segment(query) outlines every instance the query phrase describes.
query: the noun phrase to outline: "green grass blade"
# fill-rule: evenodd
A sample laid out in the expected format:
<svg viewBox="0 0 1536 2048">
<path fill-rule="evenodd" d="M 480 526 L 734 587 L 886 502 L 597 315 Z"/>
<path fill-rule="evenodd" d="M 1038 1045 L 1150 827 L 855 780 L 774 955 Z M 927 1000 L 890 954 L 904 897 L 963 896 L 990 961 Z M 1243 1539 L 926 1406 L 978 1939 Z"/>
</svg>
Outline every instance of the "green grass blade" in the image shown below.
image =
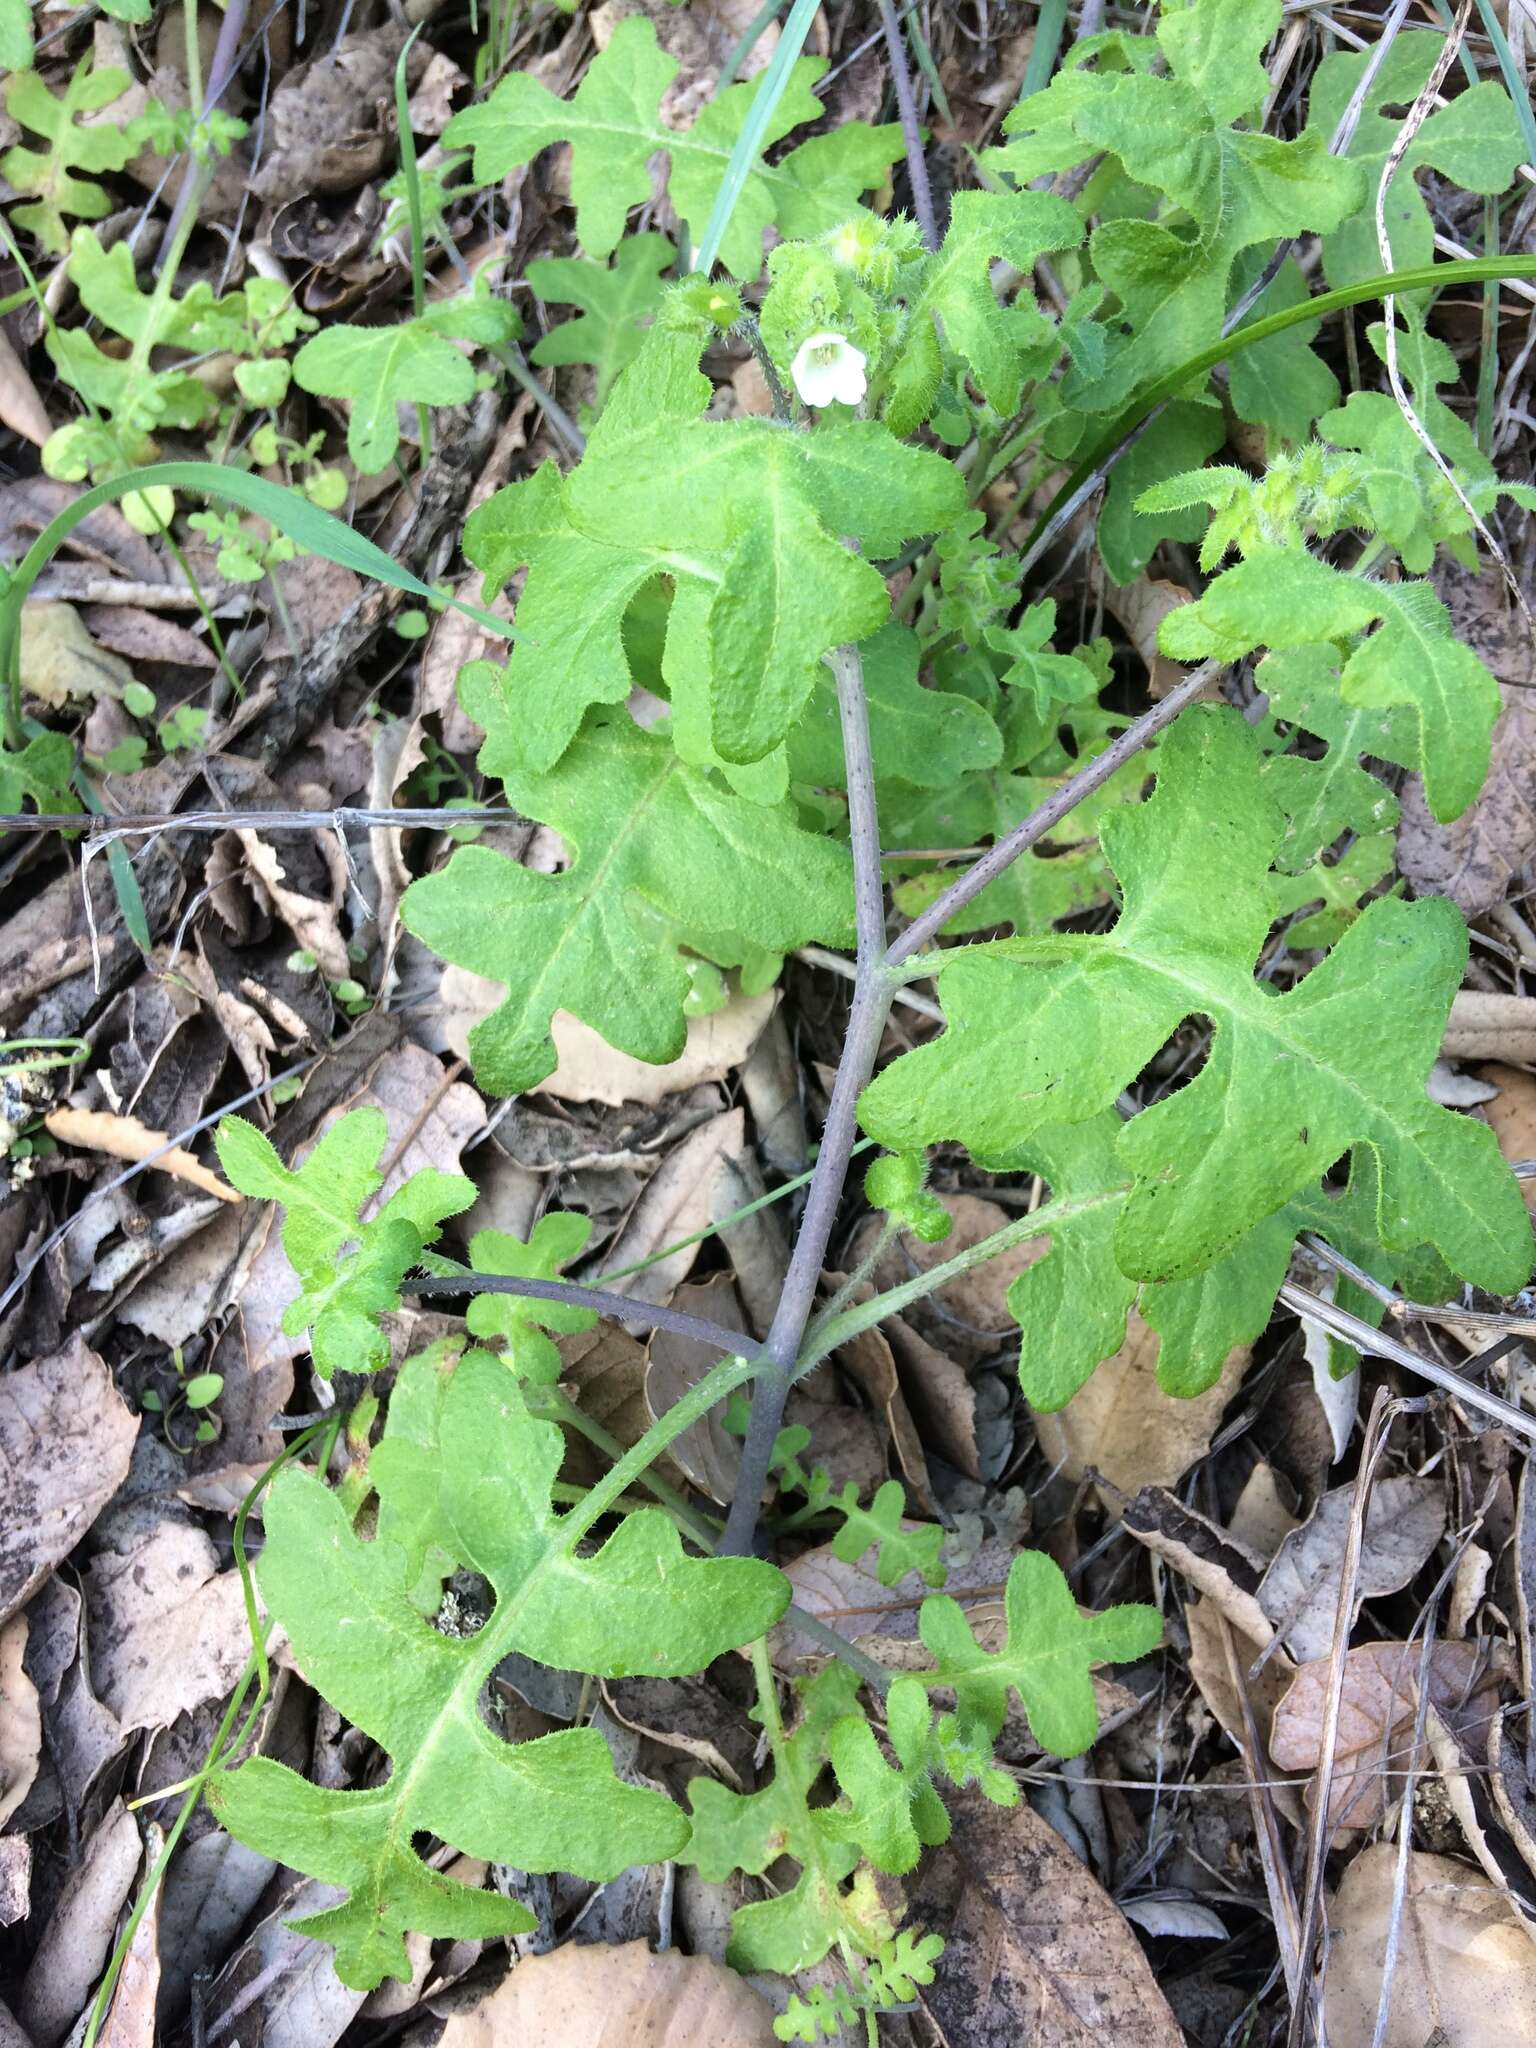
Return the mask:
<svg viewBox="0 0 1536 2048">
<path fill-rule="evenodd" d="M 1321 318 L 1356 304 L 1380 300 L 1393 295 L 1536 275 L 1536 258 L 1502 255 L 1436 263 L 1383 274 L 1353 285 L 1307 298 L 1297 305 L 1245 325 L 1198 352 L 1143 393 L 1078 464 L 1034 526 L 1023 550 L 1026 559 L 1060 506 L 1071 498 L 1151 411 L 1186 388 L 1219 363 L 1225 362 L 1257 343 L 1305 321 Z M 988 477 L 997 475 L 1012 460 L 1016 450 L 1003 449 Z"/>
<path fill-rule="evenodd" d="M 308 551 L 413 596 L 435 610 L 446 605 L 458 610 L 501 639 L 517 638 L 511 627 L 478 605 L 440 593 L 390 557 L 381 547 L 291 489 L 238 469 L 208 462 L 170 461 L 135 469 L 85 490 L 48 524 L 12 573 L 0 596 L 0 671 L 8 691 L 10 721 L 19 729 L 19 640 L 21 607 L 38 576 L 72 531 L 93 511 L 128 494 L 160 486 L 228 502 L 263 519 Z"/>
<path fill-rule="evenodd" d="M 791 68 L 800 54 L 820 0 L 796 0 L 771 60 L 763 73 L 757 93 L 730 156 L 692 267 L 706 275 L 713 269 L 735 206 L 759 154 L 763 136 L 788 85 Z"/>
</svg>

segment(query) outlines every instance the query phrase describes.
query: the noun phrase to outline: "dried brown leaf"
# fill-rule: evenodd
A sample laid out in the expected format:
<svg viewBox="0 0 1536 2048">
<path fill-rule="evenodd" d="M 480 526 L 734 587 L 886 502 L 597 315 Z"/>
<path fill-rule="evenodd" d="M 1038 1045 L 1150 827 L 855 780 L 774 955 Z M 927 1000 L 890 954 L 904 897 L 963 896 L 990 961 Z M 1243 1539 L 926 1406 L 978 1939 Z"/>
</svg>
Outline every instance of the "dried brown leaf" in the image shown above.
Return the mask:
<svg viewBox="0 0 1536 2048">
<path fill-rule="evenodd" d="M 1483 1068 L 1484 1079 L 1495 1085 L 1500 1092 L 1482 1106 L 1481 1114 L 1495 1132 L 1502 1155 L 1511 1162 L 1536 1158 L 1536 1077 L 1520 1068 L 1494 1063 Z M 1536 1210 L 1536 1179 L 1528 1179 L 1520 1183 L 1527 1207 Z"/>
<path fill-rule="evenodd" d="M 775 2048 L 771 2008 L 738 1974 L 721 1964 L 670 1949 L 654 1955 L 643 1940 L 612 1947 L 582 1946 L 568 1942 L 548 1954 L 524 1958 L 500 1987 L 470 2011 L 450 2017 L 438 2048 L 569 2048 Z"/>
<path fill-rule="evenodd" d="M 1364 1828 L 1376 1824 L 1401 1792 L 1417 1702 L 1421 1647 L 1416 1643 L 1376 1642 L 1346 1652 L 1328 1807 L 1330 1828 Z M 1321 1762 L 1324 1721 L 1334 1667 L 1331 1656 L 1302 1663 L 1291 1686 L 1275 1710 L 1270 1739 L 1271 1756 L 1283 1772 L 1316 1772 Z M 1483 1716 L 1499 1677 L 1478 1645 L 1440 1641 L 1430 1653 L 1429 1698 L 1454 1723 Z M 1315 1786 L 1308 1786 L 1308 1804 L 1312 1804 Z"/>
<path fill-rule="evenodd" d="M 161 1151 L 169 1142 L 169 1134 L 148 1129 L 137 1118 L 63 1106 L 50 1112 L 44 1120 L 48 1132 L 62 1143 L 105 1154 L 113 1158 L 133 1162 L 147 1160 L 152 1153 L 161 1152 L 153 1162 L 154 1168 L 232 1205 L 241 1203 L 242 1197 L 181 1147 Z"/>
<path fill-rule="evenodd" d="M 1444 1857 L 1410 1850 L 1397 1956 L 1382 2048 L 1489 2048 L 1529 2048 L 1536 2043 L 1536 1978 L 1530 1941 L 1507 1897 L 1467 1865 Z M 1383 1969 L 1391 1922 L 1398 1851 L 1386 1843 L 1365 1848 L 1346 1872 L 1328 1913 L 1330 1940 L 1324 1989 L 1324 2015 L 1331 2048 L 1372 2048 L 1383 1989 Z"/>
<path fill-rule="evenodd" d="M 1442 1055 L 1449 1059 L 1497 1060 L 1522 1065 L 1536 1065 L 1536 998 L 1481 990 L 1462 990 L 1454 997 L 1442 1044 Z"/>
<path fill-rule="evenodd" d="M 22 1665 L 28 1639 L 28 1618 L 18 1613 L 0 1628 L 0 1826 L 7 1822 L 26 1797 L 36 1777 L 42 1736 L 38 1691 Z"/>
<path fill-rule="evenodd" d="M 1333 1640 L 1349 1522 L 1355 1506 L 1356 1488 L 1348 1485 L 1323 1495 L 1309 1519 L 1282 1542 L 1258 1591 L 1260 1606 L 1294 1657 L 1303 1663 L 1326 1655 Z M 1435 1480 L 1411 1476 L 1379 1480 L 1372 1490 L 1366 1514 L 1355 1602 L 1398 1591 L 1412 1579 L 1438 1544 L 1445 1525 L 1445 1498 Z"/>
<path fill-rule="evenodd" d="M 1075 1483 L 1090 1464 L 1123 1493 L 1133 1493 L 1145 1486 L 1172 1486 L 1207 1452 L 1224 1409 L 1245 1372 L 1251 1355 L 1245 1346 L 1228 1356 L 1218 1382 L 1194 1399 L 1178 1399 L 1162 1391 L 1155 1376 L 1160 1339 L 1132 1309 L 1124 1345 L 1098 1368 L 1065 1408 L 1035 1417 L 1036 1434 L 1044 1457 Z M 1112 1495 L 1106 1504 L 1114 1511 Z"/>
<path fill-rule="evenodd" d="M 121 1399 L 102 1360 L 76 1334 L 61 1352 L 0 1378 L 0 1621 L 15 1614 L 86 1532 L 126 1476 L 139 1422 Z"/>
<path fill-rule="evenodd" d="M 1018 2048 L 1021 2042 L 1068 2048 L 1180 2048 L 1184 2038 L 1143 1952 L 1119 1911 L 1075 1854 L 1027 1803 L 1001 1810 L 970 1791 L 949 1800 L 954 1825 L 950 1842 L 924 1861 L 914 1888 L 913 1918 L 943 1931 L 948 1945 L 924 2001 L 948 2040 L 968 2048 Z"/>
<path fill-rule="evenodd" d="M 142 1856 L 139 1827 L 120 1799 L 114 1803 L 92 1835 L 48 1919 L 22 1985 L 16 2012 L 38 2048 L 56 2048 L 84 2007 L 113 1943 L 118 1915 L 134 1884 Z"/>
<path fill-rule="evenodd" d="M 119 656 L 105 650 L 93 640 L 74 605 L 34 600 L 22 605 L 20 656 L 23 687 L 31 695 L 55 710 L 91 701 L 102 695 L 117 696 L 134 678 L 130 666 Z"/>
</svg>

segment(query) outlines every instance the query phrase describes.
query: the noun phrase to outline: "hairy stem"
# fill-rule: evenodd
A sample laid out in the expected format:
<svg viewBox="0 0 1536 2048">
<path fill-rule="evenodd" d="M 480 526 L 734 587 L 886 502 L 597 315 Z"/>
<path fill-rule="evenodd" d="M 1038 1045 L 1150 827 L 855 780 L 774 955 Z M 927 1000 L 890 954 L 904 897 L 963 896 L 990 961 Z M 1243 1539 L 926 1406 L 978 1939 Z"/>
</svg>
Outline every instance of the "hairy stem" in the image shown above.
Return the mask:
<svg viewBox="0 0 1536 2048">
<path fill-rule="evenodd" d="M 780 1301 L 762 1353 L 768 1367 L 755 1389 L 738 1482 L 720 1549 L 721 1555 L 747 1555 L 753 1547 L 760 1502 L 788 1394 L 799 1370 L 797 1362 L 857 1136 L 857 1100 L 873 1070 L 897 983 L 885 967 L 883 895 L 872 755 L 861 659 L 856 648 L 848 645 L 829 658 L 836 683 L 849 807 L 857 940 L 856 977 L 848 1025 L 804 1213 Z"/>
<path fill-rule="evenodd" d="M 881 24 L 889 58 L 899 120 L 902 127 L 914 213 L 926 248 L 933 252 L 939 245 L 930 184 L 910 72 L 900 24 L 892 0 L 879 0 Z"/>
<path fill-rule="evenodd" d="M 465 1273 L 411 1279 L 402 1284 L 402 1292 L 419 1297 L 500 1293 L 591 1309 L 597 1313 L 645 1327 L 667 1330 L 705 1344 L 729 1356 L 755 1360 L 765 1349 L 744 1333 L 685 1312 L 633 1299 L 613 1291 L 583 1287 L 574 1283 L 513 1276 Z"/>
</svg>

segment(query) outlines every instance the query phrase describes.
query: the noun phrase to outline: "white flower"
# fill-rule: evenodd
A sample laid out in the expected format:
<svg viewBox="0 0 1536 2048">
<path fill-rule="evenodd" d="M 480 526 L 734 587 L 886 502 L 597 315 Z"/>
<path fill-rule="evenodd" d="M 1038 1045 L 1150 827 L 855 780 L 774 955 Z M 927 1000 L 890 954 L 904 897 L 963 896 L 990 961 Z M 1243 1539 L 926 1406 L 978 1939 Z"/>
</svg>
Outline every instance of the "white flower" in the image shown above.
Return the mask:
<svg viewBox="0 0 1536 2048">
<path fill-rule="evenodd" d="M 803 401 L 810 406 L 820 408 L 837 401 L 854 407 L 862 400 L 867 389 L 866 356 L 842 335 L 834 332 L 819 332 L 808 337 L 797 351 L 791 369 L 792 379 Z"/>
</svg>

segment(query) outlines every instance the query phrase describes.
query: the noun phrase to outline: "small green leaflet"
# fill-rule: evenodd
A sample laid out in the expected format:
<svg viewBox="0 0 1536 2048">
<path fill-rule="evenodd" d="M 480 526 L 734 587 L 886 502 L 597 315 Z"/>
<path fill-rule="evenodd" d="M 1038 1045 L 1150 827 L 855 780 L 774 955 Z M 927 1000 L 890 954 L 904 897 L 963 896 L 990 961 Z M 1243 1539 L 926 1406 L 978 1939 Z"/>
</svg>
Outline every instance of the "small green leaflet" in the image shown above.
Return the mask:
<svg viewBox="0 0 1536 2048">
<path fill-rule="evenodd" d="M 676 1858 L 687 1848 L 688 1822 L 665 1796 L 621 1782 L 602 1734 L 577 1727 L 512 1746 L 483 1718 L 479 1698 L 490 1673 L 509 1652 L 596 1676 L 681 1675 L 767 1630 L 785 1610 L 790 1588 L 779 1571 L 759 1561 L 688 1558 L 670 1521 L 656 1509 L 629 1514 L 593 1555 L 574 1553 L 587 1521 L 553 1511 L 550 1494 L 565 1452 L 560 1429 L 529 1414 L 517 1378 L 490 1353 L 470 1351 L 445 1383 L 431 1355 L 408 1361 L 401 1381 L 430 1374 L 434 1386 L 409 1401 L 411 1433 L 388 1428 L 369 1462 L 384 1525 L 406 1529 L 488 1580 L 497 1604 L 488 1622 L 469 1639 L 437 1632 L 412 1605 L 412 1559 L 388 1536 L 362 1540 L 337 1496 L 314 1474 L 290 1468 L 275 1481 L 265 1507 L 266 1545 L 257 1570 L 260 1592 L 306 1678 L 348 1720 L 390 1753 L 394 1768 L 385 1783 L 358 1793 L 313 1787 L 280 1764 L 259 1758 L 213 1779 L 207 1796 L 221 1823 L 246 1844 L 347 1891 L 344 1902 L 298 1924 L 334 1946 L 340 1981 L 361 1990 L 410 1973 L 404 1933 L 483 1938 L 532 1927 L 524 1908 L 432 1873 L 411 1846 L 416 1835 L 434 1834 L 470 1856 L 538 1871 L 561 1870 L 603 1882 L 631 1864 Z M 418 1433 L 435 1408 L 435 1439 Z"/>
<path fill-rule="evenodd" d="M 1199 601 L 1169 614 L 1158 633 L 1161 650 L 1180 660 L 1237 660 L 1261 646 L 1280 651 L 1332 640 L 1345 642 L 1379 620 L 1378 629 L 1354 645 L 1343 662 L 1338 685 L 1344 705 L 1379 711 L 1410 710 L 1418 724 L 1417 759 L 1430 809 L 1441 822 L 1457 817 L 1474 800 L 1487 775 L 1491 732 L 1502 705 L 1496 680 L 1467 646 L 1454 638 L 1446 608 L 1426 582 L 1373 583 L 1342 573 L 1300 548 L 1260 547 L 1211 583 Z"/>
<path fill-rule="evenodd" d="M 1163 540 L 1198 541 L 1206 528 L 1206 514 L 1190 506 L 1152 516 L 1140 501 L 1145 490 L 1176 472 L 1204 462 L 1226 440 L 1226 425 L 1220 406 L 1173 399 L 1113 468 L 1098 526 L 1098 543 L 1107 574 L 1115 584 L 1131 584 L 1142 573 Z"/>
<path fill-rule="evenodd" d="M 677 1057 L 683 1049 L 689 976 L 677 949 L 678 935 L 727 930 L 777 952 L 813 940 L 845 944 L 851 931 L 852 893 L 847 852 L 800 826 L 790 805 L 755 806 L 679 760 L 665 738 L 641 731 L 622 712 L 591 724 L 547 774 L 501 766 L 509 800 L 518 811 L 558 830 L 571 862 L 560 875 L 538 875 L 485 847 L 461 847 L 443 871 L 411 884 L 401 910 L 409 929 L 445 958 L 505 984 L 508 999 L 470 1034 L 476 1078 L 493 1095 L 534 1088 L 557 1064 L 549 1027 L 555 1008 L 571 1010 L 623 1051 L 658 1064 Z"/>
<path fill-rule="evenodd" d="M 898 353 L 884 372 L 893 392 L 884 417 L 894 434 L 907 436 L 927 418 L 939 391 L 946 348 L 962 360 L 986 401 L 1004 416 L 1015 411 L 1019 403 L 1025 350 L 1049 337 L 1049 329 L 1028 295 L 1013 305 L 1000 305 L 990 277 L 993 262 L 1006 261 L 1027 278 L 1041 254 L 1077 245 L 1082 225 L 1067 202 L 1047 193 L 956 193 L 943 246 L 918 264 L 908 295 L 908 321 Z"/>
<path fill-rule="evenodd" d="M 1385 212 L 1394 268 L 1419 266 L 1434 260 L 1434 231 L 1417 173 L 1430 168 L 1468 191 L 1492 195 L 1507 191 L 1525 154 L 1515 110 L 1501 84 L 1486 80 L 1456 93 L 1445 106 L 1431 112 L 1414 137 L 1388 189 Z M 1413 104 L 1428 77 L 1445 39 L 1438 32 L 1410 31 L 1398 34 L 1375 71 L 1347 156 L 1362 169 L 1372 201 L 1402 119 L 1382 109 Z M 1336 288 L 1377 276 L 1382 270 L 1372 203 L 1340 222 L 1323 240 L 1323 263 L 1329 284 Z M 1337 51 L 1323 60 L 1312 81 L 1307 133 L 1323 142 L 1331 136 L 1375 51 Z"/>
<path fill-rule="evenodd" d="M 1013 1560 L 1005 1590 L 1006 1641 L 994 1655 L 979 1647 L 959 1603 L 946 1594 L 926 1599 L 919 1613 L 920 1635 L 936 1666 L 932 1682 L 954 1688 L 960 1724 L 974 1723 L 994 1739 L 1004 1725 L 1009 1692 L 1016 1693 L 1028 1714 L 1033 1738 L 1046 1753 L 1067 1758 L 1079 1754 L 1093 1742 L 1099 1725 L 1090 1671 L 1095 1662 L 1128 1662 L 1151 1653 L 1161 1638 L 1161 1620 L 1155 1609 L 1142 1605 L 1121 1605 L 1098 1614 L 1081 1614 L 1061 1569 L 1041 1552 L 1025 1551 Z"/>
<path fill-rule="evenodd" d="M 890 1479 L 878 1488 L 867 1509 L 859 1505 L 855 1481 L 847 1482 L 842 1493 L 827 1504 L 845 1517 L 832 1542 L 832 1553 L 842 1562 L 855 1563 L 871 1548 L 877 1549 L 876 1575 L 881 1586 L 895 1586 L 911 1571 L 920 1571 L 929 1585 L 942 1584 L 946 1572 L 938 1559 L 945 1531 L 937 1524 L 903 1525 L 905 1493 L 901 1483 Z"/>
<path fill-rule="evenodd" d="M 99 122 L 86 127 L 79 118 L 112 104 L 130 88 L 130 77 L 118 68 L 93 71 L 89 52 L 79 62 L 60 96 L 52 95 L 36 71 L 17 71 L 5 82 L 7 112 L 25 128 L 46 139 L 48 147 L 43 153 L 17 144 L 0 159 L 0 176 L 31 200 L 15 208 L 13 218 L 51 254 L 62 254 L 68 246 L 67 218 L 98 220 L 108 215 L 113 201 L 91 175 L 121 171 L 141 146 L 136 123 Z"/>
<path fill-rule="evenodd" d="M 319 396 L 349 398 L 348 452 L 360 472 L 373 475 L 392 462 L 399 444 L 398 404 L 463 405 L 475 394 L 477 376 L 467 355 L 453 343 L 458 339 L 495 346 L 513 339 L 521 327 L 514 307 L 475 292 L 435 305 L 422 318 L 379 328 L 332 324 L 308 341 L 293 360 L 293 374 L 300 387 Z"/>
<path fill-rule="evenodd" d="M 871 636 L 890 616 L 885 581 L 871 564 L 848 551 L 846 537 L 883 556 L 917 533 L 940 529 L 964 507 L 964 483 L 942 457 L 900 444 L 876 421 L 852 421 L 806 434 L 760 420 L 704 421 L 710 386 L 696 367 L 704 333 L 680 299 L 665 304 L 638 358 L 620 378 L 578 468 L 564 481 L 552 465 L 494 495 L 468 521 L 464 549 L 492 592 L 529 563 L 517 615 L 522 645 L 494 685 L 481 671 L 462 689 L 466 711 L 488 730 L 479 765 L 490 774 L 555 765 L 591 704 L 622 702 L 633 684 L 622 626 L 631 601 L 659 574 L 675 581 L 664 664 L 683 752 L 698 765 L 754 766 L 771 758 L 825 676 L 820 657 L 833 646 Z M 782 763 L 762 793 L 771 802 L 784 791 Z"/>
<path fill-rule="evenodd" d="M 1252 974 L 1275 913 L 1268 868 L 1283 836 L 1283 817 L 1262 789 L 1257 741 L 1236 711 L 1198 706 L 1179 719 L 1159 748 L 1157 792 L 1146 804 L 1111 811 L 1100 832 L 1126 901 L 1112 932 L 998 941 L 945 955 L 940 984 L 949 1031 L 894 1063 L 866 1090 L 861 1111 L 866 1131 L 894 1151 L 954 1138 L 985 1154 L 1020 1145 L 1049 1121 L 1079 1122 L 1110 1106 L 1188 1015 L 1206 1016 L 1215 1028 L 1205 1066 L 1190 1085 L 1127 1124 L 1117 1146 L 1133 1184 L 1115 1230 L 1115 1261 L 1129 1277 L 1168 1280 L 1202 1272 L 1358 1144 L 1375 1153 L 1381 1178 L 1379 1242 L 1395 1247 L 1432 1243 L 1457 1273 L 1500 1294 L 1523 1287 L 1531 1267 L 1530 1221 L 1489 1129 L 1433 1104 L 1424 1087 L 1466 959 L 1466 930 L 1449 902 L 1375 901 L 1300 985 L 1277 997 Z"/>
<path fill-rule="evenodd" d="M 1123 1605 L 1097 1616 L 1081 1616 L 1059 1567 L 1039 1553 L 1024 1553 L 1013 1562 L 1006 1591 L 1007 1639 L 995 1657 L 979 1649 L 955 1600 L 930 1596 L 920 1610 L 920 1629 L 935 1668 L 898 1677 L 886 1698 L 887 1734 L 897 1763 L 888 1763 L 858 1705 L 858 1675 L 832 1662 L 801 1686 L 802 1713 L 779 1752 L 779 1768 L 766 1786 L 745 1796 L 703 1777 L 689 1784 L 694 1830 L 687 1856 L 707 1882 L 722 1883 L 736 1870 L 759 1875 L 784 1854 L 802 1866 L 799 1881 L 778 1896 L 737 1909 L 727 1958 L 737 1969 L 791 1972 L 816 1964 L 836 1941 L 867 1957 L 883 1948 L 894 1932 L 868 1866 L 895 1876 L 913 1868 L 922 1846 L 947 1839 L 948 1819 L 933 1782 L 936 1773 L 961 1786 L 977 1780 L 986 1797 L 1003 1806 L 1017 1803 L 1018 1787 L 992 1763 L 992 1743 L 1003 1725 L 1009 1688 L 1020 1693 L 1037 1740 L 1054 1755 L 1077 1755 L 1098 1733 L 1090 1666 L 1099 1661 L 1138 1658 L 1156 1645 L 1161 1629 L 1155 1609 Z M 831 1763 L 842 1796 L 832 1805 L 809 1803 L 826 1761 Z M 959 1712 L 934 1719 L 927 1694 L 934 1687 L 955 1689 Z"/>
<path fill-rule="evenodd" d="M 833 1825 L 859 1845 L 877 1869 L 899 1876 L 916 1867 L 923 1847 L 941 1844 L 949 1838 L 950 1819 L 931 1777 L 933 1713 L 922 1678 L 904 1676 L 893 1681 L 885 1701 L 887 1739 L 897 1761 L 888 1765 L 872 1729 L 861 1716 L 847 1716 L 834 1724 L 828 1736 L 828 1756 L 840 1790 L 848 1803 L 847 1814 L 838 1814 Z"/>
<path fill-rule="evenodd" d="M 605 49 L 593 58 L 575 95 L 563 103 L 532 77 L 516 71 L 501 81 L 483 103 L 453 116 L 442 138 L 445 148 L 473 148 L 475 183 L 492 186 L 553 142 L 572 143 L 571 194 L 579 238 L 588 255 L 604 258 L 619 245 L 628 211 L 652 198 L 648 159 L 662 151 L 670 158 L 668 197 L 698 245 L 733 147 L 757 90 L 753 81 L 731 86 L 705 105 L 686 132 L 668 127 L 657 110 L 680 66 L 658 48 L 654 26 L 642 15 L 618 23 Z M 774 224 L 785 238 L 812 237 L 842 224 L 903 151 L 899 125 L 872 128 L 856 120 L 801 144 L 771 166 L 760 161 L 746 179 L 721 247 L 721 260 L 732 275 L 753 280 L 761 269 L 763 233 Z M 824 108 L 809 88 L 827 67 L 823 59 L 800 58 L 762 142 L 765 149 L 801 124 L 820 120 Z"/>
<path fill-rule="evenodd" d="M 801 1716 L 780 1753 L 780 1768 L 763 1788 L 744 1796 L 704 1776 L 689 1782 L 692 1834 L 686 1856 L 707 1883 L 724 1883 L 737 1869 L 757 1876 L 786 1853 L 803 1867 L 798 1883 L 778 1896 L 737 1909 L 726 1959 L 737 1969 L 795 1970 L 816 1964 L 841 1937 L 860 1953 L 873 1953 L 891 1927 L 866 1872 L 847 1885 L 859 1862 L 858 1847 L 838 1833 L 829 1808 L 809 1808 L 809 1794 L 822 1770 L 833 1728 L 846 1718 L 857 1718 L 859 1679 L 847 1666 L 831 1662 L 803 1687 Z"/>
<path fill-rule="evenodd" d="M 542 258 L 526 266 L 527 282 L 536 297 L 547 304 L 574 305 L 580 312 L 543 336 L 529 354 L 533 364 L 551 367 L 579 363 L 591 364 L 597 371 L 596 403 L 600 408 L 615 378 L 637 356 L 643 340 L 641 322 L 656 311 L 664 291 L 663 277 L 676 261 L 676 250 L 667 236 L 651 231 L 624 238 L 611 265 L 579 258 Z"/>
<path fill-rule="evenodd" d="M 548 1386 L 558 1379 L 562 1367 L 559 1352 L 545 1331 L 572 1333 L 592 1328 L 598 1319 L 594 1311 L 510 1294 L 482 1293 L 470 1300 L 465 1318 L 470 1333 L 485 1340 L 503 1339 L 508 1362 L 521 1379 Z M 540 1218 L 526 1241 L 493 1229 L 478 1231 L 469 1243 L 470 1261 L 474 1273 L 557 1280 L 563 1267 L 583 1253 L 592 1229 L 590 1218 L 575 1213 L 551 1212 Z"/>
<path fill-rule="evenodd" d="M 282 1247 L 303 1288 L 284 1314 L 283 1329 L 292 1336 L 309 1331 L 314 1366 L 327 1379 L 337 1370 L 374 1371 L 388 1363 L 388 1344 L 378 1324 L 379 1314 L 399 1307 L 399 1285 L 448 1218 L 468 1208 L 476 1197 L 472 1181 L 432 1169 L 418 1170 L 365 1222 L 359 1214 L 383 1183 L 376 1166 L 389 1134 L 382 1111 L 363 1107 L 346 1114 L 325 1132 L 296 1171 L 286 1168 L 268 1139 L 243 1119 L 227 1115 L 219 1125 L 215 1140 L 220 1162 L 231 1185 L 251 1198 L 277 1201 L 285 1208 Z"/>
</svg>

